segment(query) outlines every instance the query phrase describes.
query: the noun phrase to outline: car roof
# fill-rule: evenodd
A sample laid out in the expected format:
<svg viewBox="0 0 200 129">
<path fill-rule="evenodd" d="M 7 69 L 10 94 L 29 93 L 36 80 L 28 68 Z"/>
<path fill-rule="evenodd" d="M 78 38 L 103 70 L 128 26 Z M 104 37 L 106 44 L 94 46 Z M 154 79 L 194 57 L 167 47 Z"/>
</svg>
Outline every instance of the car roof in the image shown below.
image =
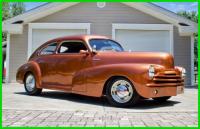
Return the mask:
<svg viewBox="0 0 200 129">
<path fill-rule="evenodd" d="M 75 35 L 71 36 L 65 36 L 53 39 L 47 42 L 49 43 L 53 42 L 57 42 L 65 40 L 80 40 L 87 41 L 91 39 L 109 39 L 109 38 L 105 36 L 95 35 Z"/>
</svg>

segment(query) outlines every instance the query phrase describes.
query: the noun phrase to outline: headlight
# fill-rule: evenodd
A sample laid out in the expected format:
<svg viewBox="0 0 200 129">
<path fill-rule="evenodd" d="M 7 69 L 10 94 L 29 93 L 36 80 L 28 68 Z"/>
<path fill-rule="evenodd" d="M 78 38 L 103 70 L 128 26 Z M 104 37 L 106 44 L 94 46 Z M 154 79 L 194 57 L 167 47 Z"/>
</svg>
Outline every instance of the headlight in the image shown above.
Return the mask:
<svg viewBox="0 0 200 129">
<path fill-rule="evenodd" d="M 183 78 L 184 77 L 186 76 L 186 72 L 185 68 L 182 68 L 181 74 Z"/>
<path fill-rule="evenodd" d="M 149 77 L 152 78 L 153 78 L 155 74 L 155 70 L 154 66 L 150 65 L 149 70 Z"/>
</svg>

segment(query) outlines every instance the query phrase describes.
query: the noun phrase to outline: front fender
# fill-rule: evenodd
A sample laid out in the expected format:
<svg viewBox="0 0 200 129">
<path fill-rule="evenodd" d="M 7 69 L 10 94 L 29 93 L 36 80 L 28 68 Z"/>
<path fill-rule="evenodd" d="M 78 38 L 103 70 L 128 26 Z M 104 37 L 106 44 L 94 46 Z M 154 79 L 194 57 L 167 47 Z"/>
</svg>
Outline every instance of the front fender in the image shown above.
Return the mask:
<svg viewBox="0 0 200 129">
<path fill-rule="evenodd" d="M 121 76 L 125 77 L 131 81 L 135 87 L 135 88 L 139 93 L 140 95 L 140 88 L 138 84 L 145 84 L 149 80 L 147 72 L 149 67 L 149 64 L 132 64 L 128 63 L 124 64 L 124 63 L 122 64 L 113 64 L 97 66 L 92 67 L 84 71 L 85 75 L 87 80 L 86 81 L 87 93 L 86 94 L 90 96 L 94 96 L 98 97 L 102 96 L 103 89 L 105 84 L 108 79 L 114 76 Z"/>
<path fill-rule="evenodd" d="M 39 66 L 36 62 L 30 61 L 20 67 L 17 72 L 16 77 L 17 82 L 22 83 L 24 83 L 24 80 L 27 73 L 29 72 L 33 73 L 36 79 L 36 84 L 37 88 L 41 88 L 41 71 Z"/>
</svg>

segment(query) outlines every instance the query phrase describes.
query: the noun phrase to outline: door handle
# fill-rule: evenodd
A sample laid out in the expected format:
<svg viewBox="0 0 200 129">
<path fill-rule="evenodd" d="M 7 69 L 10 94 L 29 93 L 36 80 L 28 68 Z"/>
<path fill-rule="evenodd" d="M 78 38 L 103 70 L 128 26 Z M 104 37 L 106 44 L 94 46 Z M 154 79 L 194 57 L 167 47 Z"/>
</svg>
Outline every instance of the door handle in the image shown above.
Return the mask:
<svg viewBox="0 0 200 129">
<path fill-rule="evenodd" d="M 97 58 L 93 58 L 93 61 L 100 61 L 102 59 Z"/>
</svg>

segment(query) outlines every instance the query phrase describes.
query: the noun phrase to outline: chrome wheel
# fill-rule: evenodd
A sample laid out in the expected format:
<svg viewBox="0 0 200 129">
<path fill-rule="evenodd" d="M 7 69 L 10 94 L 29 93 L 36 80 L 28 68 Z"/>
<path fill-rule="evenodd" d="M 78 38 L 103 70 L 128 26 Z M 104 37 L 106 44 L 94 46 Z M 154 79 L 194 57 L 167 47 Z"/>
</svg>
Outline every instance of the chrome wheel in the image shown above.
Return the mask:
<svg viewBox="0 0 200 129">
<path fill-rule="evenodd" d="M 33 75 L 31 74 L 29 74 L 26 78 L 25 83 L 26 89 L 30 92 L 32 92 L 35 88 L 35 79 Z"/>
<path fill-rule="evenodd" d="M 114 100 L 119 103 L 126 103 L 131 100 L 131 99 L 133 95 L 133 89 L 131 84 L 129 84 L 131 83 L 125 80 L 117 80 L 116 83 L 115 81 L 111 87 L 111 95 Z"/>
</svg>

